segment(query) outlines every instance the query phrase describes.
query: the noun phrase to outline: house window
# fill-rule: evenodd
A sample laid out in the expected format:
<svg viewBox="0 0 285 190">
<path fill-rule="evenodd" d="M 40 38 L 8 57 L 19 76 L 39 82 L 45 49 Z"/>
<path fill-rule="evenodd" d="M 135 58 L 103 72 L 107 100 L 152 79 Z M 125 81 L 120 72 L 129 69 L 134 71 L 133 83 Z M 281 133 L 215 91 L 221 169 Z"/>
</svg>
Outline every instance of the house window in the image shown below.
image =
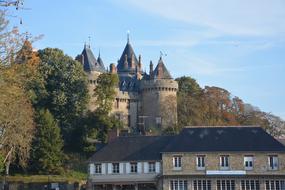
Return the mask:
<svg viewBox="0 0 285 190">
<path fill-rule="evenodd" d="M 102 172 L 102 168 L 101 164 L 95 164 L 95 174 L 101 174 Z"/>
<path fill-rule="evenodd" d="M 170 183 L 170 190 L 187 190 L 187 180 L 171 180 Z"/>
<path fill-rule="evenodd" d="M 235 180 L 217 180 L 216 184 L 217 186 L 216 190 L 235 190 Z"/>
<path fill-rule="evenodd" d="M 177 170 L 177 169 L 180 170 L 182 165 L 182 156 L 174 156 L 173 159 L 173 168 Z"/>
<path fill-rule="evenodd" d="M 241 180 L 241 190 L 260 190 L 260 184 L 258 180 Z"/>
<path fill-rule="evenodd" d="M 253 168 L 253 156 L 244 156 L 244 164 L 245 170 L 252 170 Z"/>
<path fill-rule="evenodd" d="M 211 190 L 211 180 L 193 180 L 193 190 Z"/>
<path fill-rule="evenodd" d="M 196 166 L 197 170 L 204 170 L 205 168 L 205 156 L 203 155 L 198 155 L 196 158 Z"/>
<path fill-rule="evenodd" d="M 227 155 L 222 155 L 224 156 L 220 156 L 220 168 L 223 169 L 229 169 L 229 156 Z"/>
<path fill-rule="evenodd" d="M 149 173 L 154 173 L 155 171 L 155 162 L 150 162 L 148 163 L 149 167 Z"/>
<path fill-rule="evenodd" d="M 283 180 L 266 180 L 265 183 L 265 190 L 284 190 L 285 188 L 285 181 Z"/>
<path fill-rule="evenodd" d="M 119 163 L 112 163 L 112 173 L 119 173 Z"/>
<path fill-rule="evenodd" d="M 131 168 L 131 173 L 137 173 L 137 163 L 132 163 L 130 164 Z"/>
<path fill-rule="evenodd" d="M 277 170 L 278 168 L 278 156 L 273 155 L 268 157 L 268 161 L 269 169 L 272 170 Z"/>
</svg>

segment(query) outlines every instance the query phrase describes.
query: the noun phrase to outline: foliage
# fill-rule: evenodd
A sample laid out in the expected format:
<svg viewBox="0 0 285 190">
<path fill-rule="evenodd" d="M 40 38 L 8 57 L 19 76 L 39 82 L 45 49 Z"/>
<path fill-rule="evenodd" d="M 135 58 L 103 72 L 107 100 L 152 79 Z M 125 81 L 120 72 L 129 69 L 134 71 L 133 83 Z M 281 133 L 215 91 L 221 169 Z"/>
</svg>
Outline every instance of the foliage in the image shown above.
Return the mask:
<svg viewBox="0 0 285 190">
<path fill-rule="evenodd" d="M 87 156 L 90 156 L 90 154 L 94 153 L 96 149 L 96 143 L 100 142 L 102 143 L 106 143 L 108 139 L 107 135 L 110 130 L 115 128 L 119 128 L 119 129 L 123 127 L 123 124 L 118 120 L 114 117 L 106 114 L 100 114 L 97 112 L 88 112 L 82 120 L 81 126 L 82 124 L 84 127 L 83 133 L 82 133 L 80 141 L 81 143 L 81 149 L 85 152 Z"/>
<path fill-rule="evenodd" d="M 48 110 L 41 110 L 37 112 L 36 121 L 37 125 L 35 138 L 33 142 L 33 146 L 31 158 L 32 161 L 31 164 L 33 170 L 41 174 L 59 174 L 63 172 L 63 168 L 64 156 L 62 148 L 63 148 L 63 142 L 60 133 L 60 129 L 57 124 L 52 115 Z"/>
<path fill-rule="evenodd" d="M 44 77 L 45 83 L 45 88 L 47 92 L 47 96 L 42 98 L 38 105 L 44 108 L 49 109 L 53 116 L 59 121 L 59 125 L 62 131 L 63 136 L 66 143 L 70 145 L 74 142 L 72 138 L 73 133 L 76 127 L 76 122 L 82 115 L 86 109 L 89 98 L 87 85 L 87 78 L 80 63 L 74 60 L 70 57 L 66 55 L 62 51 L 58 49 L 47 48 L 39 51 L 40 63 L 39 67 L 41 75 Z"/>
<path fill-rule="evenodd" d="M 111 111 L 113 103 L 115 98 L 116 92 L 115 88 L 116 86 L 117 88 L 119 79 L 117 74 L 105 73 L 99 76 L 97 80 L 97 84 L 94 95 L 96 98 L 97 108 L 96 112 L 97 112 L 102 115 L 107 114 Z"/>
<path fill-rule="evenodd" d="M 182 77 L 177 79 L 176 79 L 179 85 L 179 90 L 177 95 L 178 117 L 178 123 L 180 127 L 191 125 L 221 126 L 236 125 L 257 125 L 262 127 L 273 136 L 278 137 L 285 135 L 285 122 L 279 118 L 269 113 L 262 112 L 245 103 L 239 98 L 234 96 L 226 90 L 218 87 L 210 87 L 206 86 L 203 90 L 195 80 L 190 77 Z"/>
<path fill-rule="evenodd" d="M 21 72 L 16 72 L 18 67 L 17 65 L 14 65 L 10 67 L 0 67 L 0 109 L 2 110 L 0 113 L 1 139 L 0 137 L 1 147 L 1 152 L 5 155 L 6 173 L 9 173 L 9 167 L 11 162 L 17 158 L 19 160 L 19 164 L 24 167 L 26 166 L 26 162 L 29 156 L 29 152 L 32 139 L 33 138 L 34 128 L 33 116 L 34 112 L 30 101 L 24 89 L 24 84 L 20 81 L 15 80 L 18 79 L 22 79 Z"/>
</svg>

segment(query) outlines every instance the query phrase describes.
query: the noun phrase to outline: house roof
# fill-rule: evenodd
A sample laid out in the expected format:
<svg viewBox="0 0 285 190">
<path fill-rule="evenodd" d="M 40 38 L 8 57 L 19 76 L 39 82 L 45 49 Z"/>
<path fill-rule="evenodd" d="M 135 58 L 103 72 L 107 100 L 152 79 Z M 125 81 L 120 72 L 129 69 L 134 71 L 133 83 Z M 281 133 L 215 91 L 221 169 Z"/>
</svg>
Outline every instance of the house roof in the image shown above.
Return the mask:
<svg viewBox="0 0 285 190">
<path fill-rule="evenodd" d="M 161 56 L 158 62 L 158 65 L 156 67 L 154 71 L 154 78 L 161 79 L 172 79 L 172 77 L 168 70 L 167 69 L 164 63 L 163 62 L 162 58 Z"/>
<path fill-rule="evenodd" d="M 162 152 L 211 152 L 228 151 L 232 152 L 239 151 L 247 151 L 251 152 L 258 151 L 269 151 L 273 152 L 278 151 L 285 151 L 285 146 L 283 145 L 265 131 L 260 127 L 249 127 L 241 126 L 239 127 L 204 127 L 188 128 L 184 128 L 180 134 L 173 138 L 171 142 L 166 146 Z"/>
<path fill-rule="evenodd" d="M 96 152 L 89 160 L 94 162 L 111 161 L 135 161 L 133 160 L 142 161 L 161 160 L 161 156 L 160 153 L 163 148 L 170 142 L 171 136 L 130 136 L 126 137 L 119 137 Z"/>
</svg>

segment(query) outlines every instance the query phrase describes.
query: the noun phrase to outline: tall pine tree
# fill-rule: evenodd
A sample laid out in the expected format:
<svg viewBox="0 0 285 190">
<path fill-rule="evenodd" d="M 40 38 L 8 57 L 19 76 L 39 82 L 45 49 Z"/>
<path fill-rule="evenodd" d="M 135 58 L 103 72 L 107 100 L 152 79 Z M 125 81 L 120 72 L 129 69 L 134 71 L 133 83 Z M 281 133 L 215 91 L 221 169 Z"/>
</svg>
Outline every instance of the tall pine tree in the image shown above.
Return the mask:
<svg viewBox="0 0 285 190">
<path fill-rule="evenodd" d="M 63 142 L 62 138 L 60 134 L 60 129 L 57 124 L 52 114 L 47 110 L 40 110 L 37 115 L 36 120 L 37 125 L 36 138 L 34 139 L 32 153 L 32 160 L 31 166 L 33 170 L 41 174 L 59 174 L 63 172 L 63 168 L 64 154 L 62 149 L 63 147 Z"/>
</svg>

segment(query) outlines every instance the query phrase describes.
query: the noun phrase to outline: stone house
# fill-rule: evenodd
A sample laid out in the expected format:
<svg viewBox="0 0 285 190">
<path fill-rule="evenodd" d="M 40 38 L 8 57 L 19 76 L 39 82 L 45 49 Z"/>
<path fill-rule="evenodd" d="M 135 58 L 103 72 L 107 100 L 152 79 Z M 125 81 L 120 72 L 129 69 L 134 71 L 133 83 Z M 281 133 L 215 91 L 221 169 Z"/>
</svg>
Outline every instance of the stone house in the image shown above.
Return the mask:
<svg viewBox="0 0 285 190">
<path fill-rule="evenodd" d="M 88 188 L 94 190 L 144 189 L 173 190 L 209 190 L 213 189 L 220 190 L 285 190 L 285 146 L 283 145 L 259 127 L 245 126 L 239 127 L 187 127 L 182 130 L 180 134 L 172 136 L 135 136 L 117 137 L 95 153 L 89 160 L 89 167 Z"/>
</svg>

